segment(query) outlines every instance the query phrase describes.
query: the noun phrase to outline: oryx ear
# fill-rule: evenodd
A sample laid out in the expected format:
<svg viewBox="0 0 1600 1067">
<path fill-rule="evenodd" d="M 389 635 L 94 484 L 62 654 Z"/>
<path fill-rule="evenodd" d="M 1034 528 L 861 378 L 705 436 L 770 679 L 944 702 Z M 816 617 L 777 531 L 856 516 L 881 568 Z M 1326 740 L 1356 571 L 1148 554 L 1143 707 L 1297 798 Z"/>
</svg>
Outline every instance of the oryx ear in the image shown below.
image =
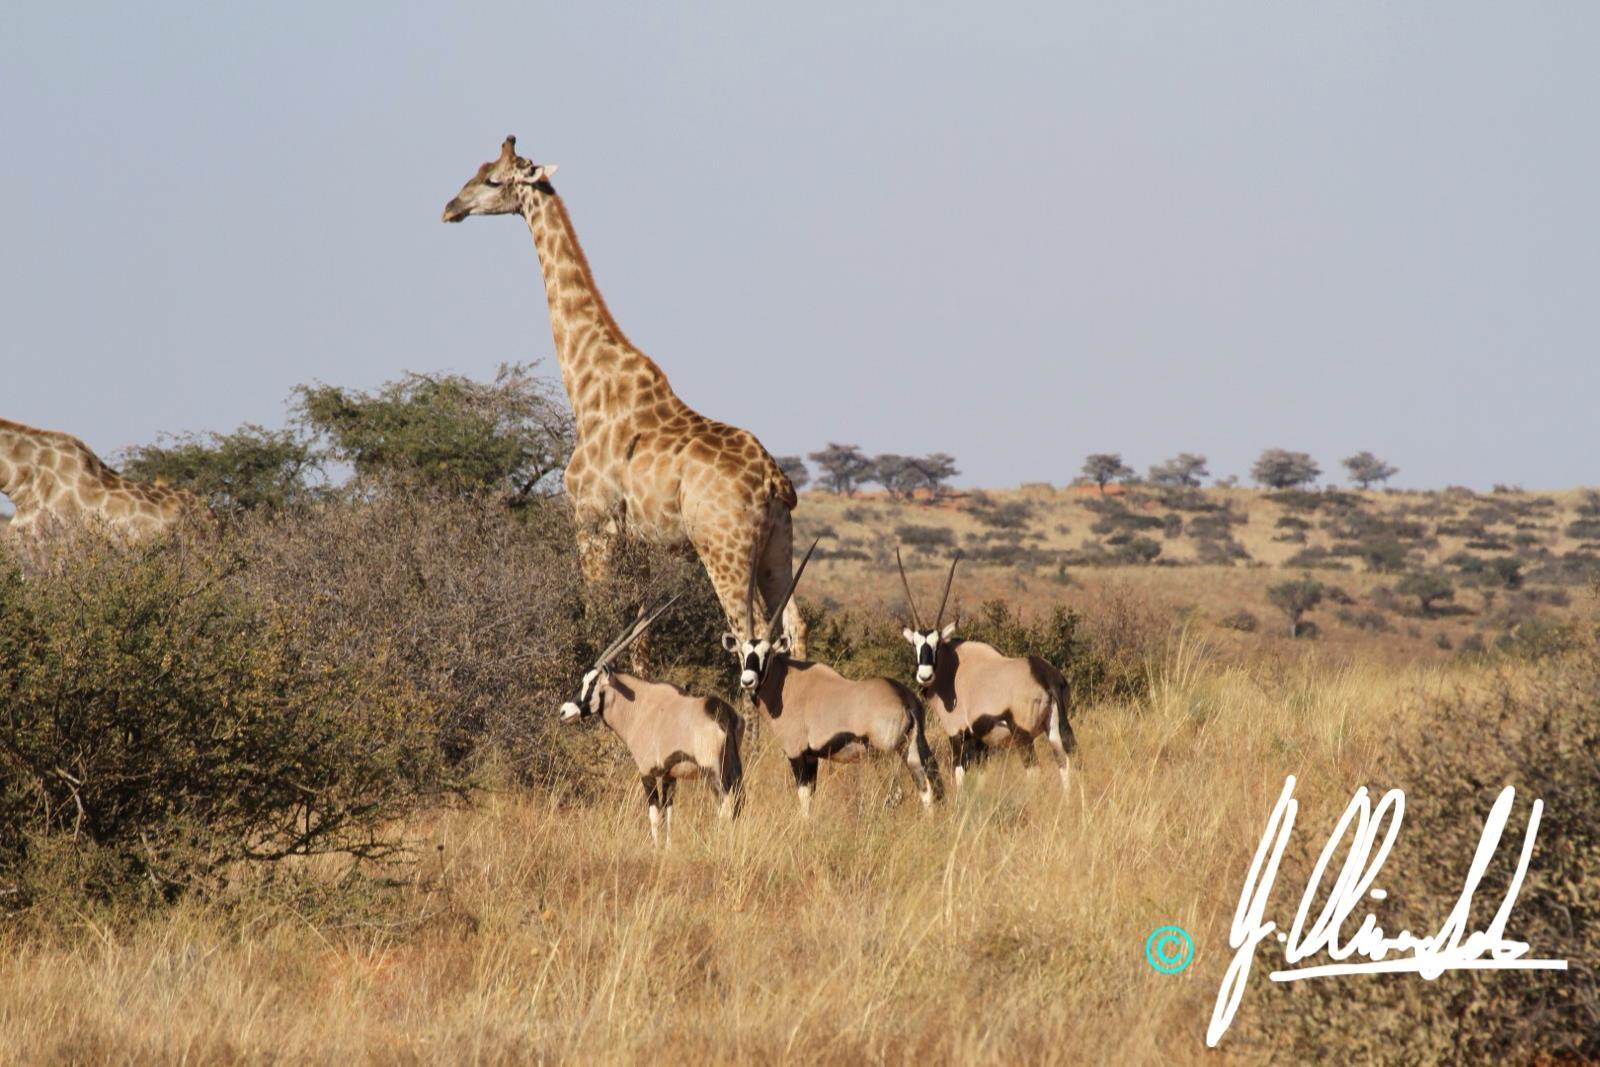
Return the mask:
<svg viewBox="0 0 1600 1067">
<path fill-rule="evenodd" d="M 914 645 L 916 644 L 917 635 L 911 628 L 907 627 L 902 629 L 902 634 L 905 640 Z"/>
<path fill-rule="evenodd" d="M 734 653 L 738 653 L 740 646 L 740 642 L 736 635 L 729 633 L 722 634 L 722 645 L 727 652 Z"/>
<path fill-rule="evenodd" d="M 956 629 L 956 624 L 954 621 L 945 626 L 941 632 L 941 639 L 948 640 L 954 633 Z"/>
<path fill-rule="evenodd" d="M 788 654 L 790 647 L 790 636 L 786 633 L 781 635 L 771 645 L 772 651 L 781 654 Z"/>
</svg>

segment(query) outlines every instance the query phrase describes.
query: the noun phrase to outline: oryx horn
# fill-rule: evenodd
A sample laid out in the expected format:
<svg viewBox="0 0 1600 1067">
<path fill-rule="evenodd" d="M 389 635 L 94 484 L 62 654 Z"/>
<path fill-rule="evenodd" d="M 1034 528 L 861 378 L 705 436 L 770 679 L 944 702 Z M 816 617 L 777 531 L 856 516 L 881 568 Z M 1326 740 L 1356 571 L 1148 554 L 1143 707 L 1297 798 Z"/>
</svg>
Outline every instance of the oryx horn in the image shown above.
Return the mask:
<svg viewBox="0 0 1600 1067">
<path fill-rule="evenodd" d="M 919 631 L 923 629 L 913 596 L 903 565 L 898 545 L 896 551 L 896 559 L 907 600 L 908 608 L 913 626 Z"/>
<path fill-rule="evenodd" d="M 768 623 L 767 632 L 769 637 L 775 630 L 808 562 L 821 539 L 819 535 L 808 549 L 793 577 L 786 592 L 777 605 Z"/>
<path fill-rule="evenodd" d="M 597 669 L 605 666 L 632 643 L 662 614 L 678 599 L 681 594 L 673 594 L 647 614 L 643 610 L 633 624 L 596 659 L 595 665 Z"/>
<path fill-rule="evenodd" d="M 961 554 L 958 550 L 953 558 L 940 604 L 936 620 L 935 629 L 941 629 L 943 616 L 950 592 L 956 567 L 961 558 Z"/>
</svg>

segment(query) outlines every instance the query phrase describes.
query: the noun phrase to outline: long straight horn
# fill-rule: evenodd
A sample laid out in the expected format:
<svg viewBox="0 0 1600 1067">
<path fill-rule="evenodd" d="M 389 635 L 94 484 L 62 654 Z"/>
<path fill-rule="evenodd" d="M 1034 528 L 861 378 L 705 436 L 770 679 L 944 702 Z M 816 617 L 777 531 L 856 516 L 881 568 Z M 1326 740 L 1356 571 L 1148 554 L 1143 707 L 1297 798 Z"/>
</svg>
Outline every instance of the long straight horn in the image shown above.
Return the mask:
<svg viewBox="0 0 1600 1067">
<path fill-rule="evenodd" d="M 633 631 L 634 626 L 643 618 L 644 613 L 642 610 L 635 620 L 596 657 L 593 665 L 597 668 L 604 666 L 619 652 Z"/>
<path fill-rule="evenodd" d="M 898 545 L 896 551 L 896 560 L 906 597 L 909 611 L 913 625 L 919 631 L 923 629 L 915 603 L 903 565 Z"/>
<path fill-rule="evenodd" d="M 958 551 L 953 558 L 940 604 L 936 621 L 935 629 L 941 628 L 943 616 L 953 582 L 954 574 L 962 554 Z"/>
<path fill-rule="evenodd" d="M 634 623 L 597 660 L 595 664 L 596 668 L 603 667 L 628 647 L 640 636 L 678 599 L 681 594 L 673 594 L 647 614 L 641 613 Z"/>
<path fill-rule="evenodd" d="M 744 639 L 751 641 L 756 640 L 754 609 L 753 607 L 757 589 L 757 571 L 759 566 L 761 545 L 758 543 L 753 547 L 745 600 L 747 632 Z"/>
<path fill-rule="evenodd" d="M 820 540 L 820 535 L 808 549 L 793 577 L 786 592 L 775 608 L 767 625 L 767 633 L 769 638 L 776 628 L 796 588 L 806 566 Z"/>
</svg>

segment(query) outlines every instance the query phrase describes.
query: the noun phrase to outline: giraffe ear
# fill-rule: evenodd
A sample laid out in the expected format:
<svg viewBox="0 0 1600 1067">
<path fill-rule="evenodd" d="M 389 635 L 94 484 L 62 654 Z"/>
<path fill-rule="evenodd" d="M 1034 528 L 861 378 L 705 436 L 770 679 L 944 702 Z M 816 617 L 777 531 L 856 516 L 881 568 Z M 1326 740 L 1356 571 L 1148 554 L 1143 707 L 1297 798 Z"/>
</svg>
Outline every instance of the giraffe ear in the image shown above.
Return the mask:
<svg viewBox="0 0 1600 1067">
<path fill-rule="evenodd" d="M 543 181 L 547 181 L 558 169 L 557 165 L 552 164 L 536 165 L 527 175 L 520 175 L 514 180 L 523 184 L 537 184 Z"/>
</svg>

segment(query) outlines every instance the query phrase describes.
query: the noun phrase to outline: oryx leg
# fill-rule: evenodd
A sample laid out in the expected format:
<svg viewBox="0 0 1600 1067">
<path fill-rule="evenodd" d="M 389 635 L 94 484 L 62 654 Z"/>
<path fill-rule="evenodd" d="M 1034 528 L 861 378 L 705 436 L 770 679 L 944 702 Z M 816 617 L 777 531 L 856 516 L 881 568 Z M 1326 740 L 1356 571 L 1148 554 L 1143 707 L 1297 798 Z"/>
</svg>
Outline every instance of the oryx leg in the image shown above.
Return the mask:
<svg viewBox="0 0 1600 1067">
<path fill-rule="evenodd" d="M 903 743 L 902 754 L 925 809 L 943 796 L 943 788 L 937 765 L 925 736 L 923 716 L 917 711 L 908 710 L 908 726 L 907 735 Z"/>
<path fill-rule="evenodd" d="M 812 752 L 790 759 L 791 769 L 795 779 L 802 817 L 809 818 L 811 801 L 818 773 L 818 757 Z"/>
<path fill-rule="evenodd" d="M 660 794 L 664 812 L 665 834 L 666 843 L 670 848 L 672 829 L 673 803 L 676 783 L 675 779 L 668 774 L 661 779 Z"/>
<path fill-rule="evenodd" d="M 660 826 L 662 818 L 662 801 L 660 789 L 660 778 L 655 775 L 648 775 L 640 777 L 646 795 L 652 844 L 655 848 L 660 846 Z"/>
<path fill-rule="evenodd" d="M 731 717 L 724 727 L 724 738 L 718 767 L 707 772 L 720 799 L 719 818 L 737 818 L 742 808 L 743 794 L 743 770 L 740 752 L 741 736 L 743 728 L 741 720 Z"/>
<path fill-rule="evenodd" d="M 1047 739 L 1057 764 L 1063 791 L 1070 796 L 1070 754 L 1076 743 L 1070 728 L 1066 721 L 1066 710 L 1062 703 L 1053 701 L 1053 705 L 1050 711 Z"/>
<path fill-rule="evenodd" d="M 964 729 L 949 737 L 954 773 L 955 787 L 958 795 L 962 789 L 971 747 L 976 743 L 969 730 Z"/>
<path fill-rule="evenodd" d="M 1034 748 L 1035 739 L 1014 728 L 1012 732 L 1013 743 L 1029 778 L 1036 776 L 1038 772 L 1037 755 Z"/>
</svg>

